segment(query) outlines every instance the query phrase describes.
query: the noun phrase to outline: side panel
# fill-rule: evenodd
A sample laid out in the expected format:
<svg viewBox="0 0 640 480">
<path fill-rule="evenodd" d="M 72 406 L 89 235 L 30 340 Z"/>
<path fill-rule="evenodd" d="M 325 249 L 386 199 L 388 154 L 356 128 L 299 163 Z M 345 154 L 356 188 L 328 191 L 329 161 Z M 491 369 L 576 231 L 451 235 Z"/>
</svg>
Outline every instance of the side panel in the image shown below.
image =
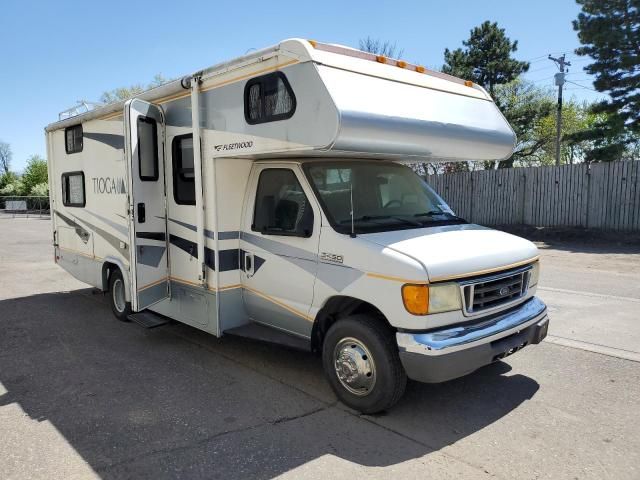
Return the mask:
<svg viewBox="0 0 640 480">
<path fill-rule="evenodd" d="M 126 217 L 126 197 L 123 122 L 118 118 L 110 120 L 92 120 L 82 124 L 83 136 L 82 150 L 76 153 L 67 154 L 65 147 L 65 133 L 63 129 L 48 133 L 49 175 L 52 219 L 57 248 L 57 262 L 78 279 L 98 288 L 104 288 L 102 281 L 102 265 L 105 258 L 117 259 L 124 267 L 123 276 L 128 278 L 129 252 L 129 239 Z M 82 172 L 84 176 L 85 206 L 64 206 L 61 181 L 63 173 Z"/>
<path fill-rule="evenodd" d="M 217 187 L 213 187 L 213 179 L 208 177 L 205 186 L 209 199 L 218 205 L 215 211 L 211 209 L 206 210 L 208 225 L 214 224 L 214 212 L 217 217 L 218 230 L 217 241 L 207 237 L 208 248 L 218 249 L 218 267 L 214 275 L 209 276 L 210 288 L 218 291 L 219 313 L 219 329 L 221 334 L 228 329 L 244 324 L 249 321 L 242 302 L 240 259 L 240 237 L 242 209 L 249 176 L 253 162 L 246 159 L 213 158 L 210 153 L 217 140 L 216 132 L 205 131 L 203 156 L 207 171 L 213 173 L 214 165 Z"/>
</svg>

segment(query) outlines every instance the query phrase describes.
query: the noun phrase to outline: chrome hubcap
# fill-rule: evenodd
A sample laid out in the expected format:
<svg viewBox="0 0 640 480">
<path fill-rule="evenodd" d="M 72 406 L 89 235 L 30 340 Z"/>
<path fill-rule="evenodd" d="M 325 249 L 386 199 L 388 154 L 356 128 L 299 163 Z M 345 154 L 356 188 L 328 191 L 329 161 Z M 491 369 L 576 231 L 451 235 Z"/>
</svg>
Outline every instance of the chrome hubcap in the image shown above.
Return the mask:
<svg viewBox="0 0 640 480">
<path fill-rule="evenodd" d="M 124 283 L 119 278 L 114 281 L 112 294 L 113 298 L 114 305 L 117 311 L 120 313 L 124 312 L 126 305 L 126 300 L 125 296 Z"/>
<path fill-rule="evenodd" d="M 337 377 L 342 385 L 350 392 L 359 396 L 364 396 L 368 395 L 375 385 L 376 377 L 375 363 L 367 347 L 360 341 L 354 338 L 349 337 L 341 340 L 336 346 L 334 350 L 334 365 Z"/>
</svg>

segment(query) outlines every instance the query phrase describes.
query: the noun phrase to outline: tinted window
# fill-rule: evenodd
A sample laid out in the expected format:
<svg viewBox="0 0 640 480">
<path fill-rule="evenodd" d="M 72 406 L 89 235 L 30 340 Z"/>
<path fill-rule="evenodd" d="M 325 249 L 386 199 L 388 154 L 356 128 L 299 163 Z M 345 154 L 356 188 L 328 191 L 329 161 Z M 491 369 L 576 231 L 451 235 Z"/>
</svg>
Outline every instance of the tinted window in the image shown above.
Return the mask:
<svg viewBox="0 0 640 480">
<path fill-rule="evenodd" d="M 245 88 L 244 100 L 245 104 L 245 119 L 250 124 L 255 124 L 287 119 L 291 117 L 295 111 L 296 105 L 296 101 L 292 90 L 285 76 L 282 72 L 274 72 L 274 73 L 255 78 L 248 81 Z"/>
<path fill-rule="evenodd" d="M 86 202 L 85 199 L 85 195 L 84 172 L 70 172 L 62 174 L 62 197 L 64 206 L 79 207 L 84 207 Z"/>
<path fill-rule="evenodd" d="M 157 129 L 156 121 L 148 117 L 138 117 L 137 123 L 138 137 L 138 148 L 139 176 L 142 181 L 154 181 L 158 180 L 158 152 Z"/>
<path fill-rule="evenodd" d="M 312 234 L 313 226 L 313 211 L 293 171 L 289 169 L 266 169 L 261 172 L 258 184 L 252 230 L 274 235 L 290 235 L 308 237 Z"/>
<path fill-rule="evenodd" d="M 77 153 L 82 151 L 83 147 L 83 132 L 82 125 L 76 125 L 65 129 L 65 149 L 67 154 Z"/>
<path fill-rule="evenodd" d="M 173 172 L 173 183 L 174 199 L 177 204 L 195 205 L 195 190 L 194 167 L 193 138 L 191 134 L 174 137 L 172 144 Z"/>
</svg>

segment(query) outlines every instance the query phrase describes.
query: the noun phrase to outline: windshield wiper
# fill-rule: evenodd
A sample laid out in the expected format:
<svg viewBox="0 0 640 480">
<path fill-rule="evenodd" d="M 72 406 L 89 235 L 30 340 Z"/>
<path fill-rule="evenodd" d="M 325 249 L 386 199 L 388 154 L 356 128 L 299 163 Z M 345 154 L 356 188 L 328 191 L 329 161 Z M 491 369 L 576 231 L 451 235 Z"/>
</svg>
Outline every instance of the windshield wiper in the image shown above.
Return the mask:
<svg viewBox="0 0 640 480">
<path fill-rule="evenodd" d="M 427 212 L 419 213 L 415 214 L 414 217 L 431 217 L 429 218 L 436 216 L 443 215 L 448 217 L 448 219 L 460 221 L 467 223 L 468 222 L 464 219 L 449 212 L 439 211 L 432 210 Z"/>
<path fill-rule="evenodd" d="M 373 216 L 365 215 L 360 217 L 353 219 L 353 222 L 367 222 L 377 224 L 385 224 L 383 223 L 377 222 L 374 220 L 379 220 L 392 219 L 400 221 L 410 225 L 419 227 L 423 225 L 420 222 L 406 218 L 398 216 L 388 215 L 379 215 Z M 347 219 L 339 222 L 340 224 L 344 224 L 351 223 L 351 219 Z"/>
</svg>

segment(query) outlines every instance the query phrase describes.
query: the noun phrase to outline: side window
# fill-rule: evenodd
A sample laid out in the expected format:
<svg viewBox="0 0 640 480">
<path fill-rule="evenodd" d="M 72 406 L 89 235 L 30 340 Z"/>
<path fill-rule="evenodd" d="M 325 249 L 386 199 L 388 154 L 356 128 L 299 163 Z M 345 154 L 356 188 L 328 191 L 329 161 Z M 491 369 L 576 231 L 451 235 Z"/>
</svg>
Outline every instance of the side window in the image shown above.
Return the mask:
<svg viewBox="0 0 640 480">
<path fill-rule="evenodd" d="M 265 234 L 310 237 L 313 230 L 313 210 L 302 188 L 293 171 L 289 169 L 274 168 L 263 170 L 260 175 L 257 189 L 252 230 Z"/>
<path fill-rule="evenodd" d="M 83 133 L 82 124 L 65 128 L 65 150 L 67 154 L 71 154 L 81 152 L 83 148 Z"/>
<path fill-rule="evenodd" d="M 244 102 L 245 118 L 248 124 L 256 124 L 281 120 L 288 119 L 294 114 L 296 107 L 296 100 L 290 85 L 285 76 L 282 72 L 275 72 L 260 77 L 254 78 L 248 81 L 245 87 L 244 96 Z"/>
<path fill-rule="evenodd" d="M 84 207 L 86 203 L 85 190 L 85 180 L 83 172 L 79 171 L 80 172 L 73 172 L 63 173 L 61 181 L 62 189 L 62 198 L 64 206 L 75 207 Z"/>
<path fill-rule="evenodd" d="M 157 181 L 159 177 L 158 162 L 158 148 L 157 125 L 156 121 L 151 118 L 140 116 L 137 120 L 138 142 L 138 152 L 139 172 L 140 180 L 145 181 Z"/>
<path fill-rule="evenodd" d="M 173 176 L 173 187 L 174 199 L 177 204 L 186 205 L 195 205 L 195 190 L 194 167 L 193 139 L 191 134 L 173 137 L 172 146 Z"/>
</svg>

